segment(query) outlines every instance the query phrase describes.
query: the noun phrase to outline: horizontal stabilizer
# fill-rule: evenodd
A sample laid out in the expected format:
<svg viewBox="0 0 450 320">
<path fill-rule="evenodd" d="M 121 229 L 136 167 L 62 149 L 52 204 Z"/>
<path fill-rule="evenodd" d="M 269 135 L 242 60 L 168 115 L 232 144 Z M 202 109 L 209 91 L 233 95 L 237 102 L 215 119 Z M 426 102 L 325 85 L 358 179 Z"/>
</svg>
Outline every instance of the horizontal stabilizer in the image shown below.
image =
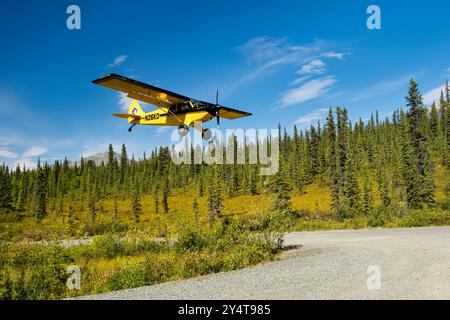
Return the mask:
<svg viewBox="0 0 450 320">
<path fill-rule="evenodd" d="M 111 114 L 116 117 L 128 119 L 129 118 L 137 119 L 141 119 L 141 116 L 137 115 L 129 114 L 122 114 L 114 113 L 116 114 Z"/>
</svg>

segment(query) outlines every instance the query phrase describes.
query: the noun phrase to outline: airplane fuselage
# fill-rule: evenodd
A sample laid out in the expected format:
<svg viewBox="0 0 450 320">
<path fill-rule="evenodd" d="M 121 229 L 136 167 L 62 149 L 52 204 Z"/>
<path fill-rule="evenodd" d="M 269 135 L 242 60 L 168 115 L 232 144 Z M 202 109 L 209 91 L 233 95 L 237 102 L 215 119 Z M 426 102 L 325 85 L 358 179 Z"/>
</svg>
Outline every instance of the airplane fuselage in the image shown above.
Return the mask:
<svg viewBox="0 0 450 320">
<path fill-rule="evenodd" d="M 205 122 L 210 121 L 214 117 L 208 112 L 203 110 L 184 112 L 170 114 L 167 110 L 159 109 L 161 110 L 155 110 L 151 112 L 146 113 L 138 119 L 128 118 L 128 122 L 132 124 L 147 125 L 179 126 L 181 123 L 190 126 L 194 124 L 194 122 Z"/>
</svg>

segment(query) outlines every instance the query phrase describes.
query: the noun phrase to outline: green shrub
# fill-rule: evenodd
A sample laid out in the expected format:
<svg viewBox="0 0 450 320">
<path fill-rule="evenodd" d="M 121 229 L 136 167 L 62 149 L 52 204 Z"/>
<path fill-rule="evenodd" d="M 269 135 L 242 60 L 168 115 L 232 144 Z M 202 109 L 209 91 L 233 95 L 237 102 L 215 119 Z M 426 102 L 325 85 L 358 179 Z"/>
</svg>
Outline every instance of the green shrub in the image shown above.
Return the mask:
<svg viewBox="0 0 450 320">
<path fill-rule="evenodd" d="M 418 227 L 429 226 L 450 225 L 450 212 L 435 209 L 433 210 L 415 210 L 410 212 L 405 216 L 400 219 L 397 223 L 398 226 L 403 227 Z"/>
<path fill-rule="evenodd" d="M 119 268 L 110 276 L 106 279 L 106 288 L 111 291 L 144 286 L 154 284 L 166 281 L 172 276 L 174 267 L 174 261 L 166 257 L 155 256 L 149 255 L 143 262 L 136 265 L 131 265 Z"/>
<path fill-rule="evenodd" d="M 108 290 L 112 291 L 143 286 L 149 284 L 149 276 L 143 272 L 139 267 L 133 266 L 122 267 L 117 269 L 106 281 L 106 285 Z"/>
<path fill-rule="evenodd" d="M 369 214 L 367 218 L 368 225 L 372 227 L 383 227 L 385 224 L 390 218 L 390 214 L 388 210 L 388 209 L 381 207 L 375 207 Z"/>
<path fill-rule="evenodd" d="M 2 267 L 0 279 L 2 290 L 0 290 L 0 299 L 56 299 L 64 296 L 66 289 L 66 282 L 67 278 L 66 269 L 71 261 L 69 257 L 61 247 L 56 245 L 30 245 L 26 248 L 20 246 L 14 247 L 10 247 L 11 252 L 9 252 L 8 263 L 2 264 Z M 16 271 L 14 277 L 9 270 L 15 267 Z"/>
<path fill-rule="evenodd" d="M 446 211 L 450 210 L 450 198 L 446 198 L 440 202 L 439 205 L 442 210 L 448 210 Z"/>
<path fill-rule="evenodd" d="M 351 219 L 355 217 L 355 212 L 349 208 L 341 207 L 336 210 L 335 215 L 336 219 L 341 222 L 347 219 Z"/>
<path fill-rule="evenodd" d="M 94 250 L 96 257 L 113 258 L 122 254 L 123 254 L 124 250 L 122 242 L 118 239 L 114 237 L 110 234 L 107 235 L 97 236 L 93 238 L 92 246 Z"/>
<path fill-rule="evenodd" d="M 209 242 L 207 236 L 206 236 L 198 231 L 196 231 L 189 229 L 181 234 L 177 241 L 175 246 L 176 250 L 180 252 L 189 251 L 199 251 L 208 246 Z"/>
</svg>

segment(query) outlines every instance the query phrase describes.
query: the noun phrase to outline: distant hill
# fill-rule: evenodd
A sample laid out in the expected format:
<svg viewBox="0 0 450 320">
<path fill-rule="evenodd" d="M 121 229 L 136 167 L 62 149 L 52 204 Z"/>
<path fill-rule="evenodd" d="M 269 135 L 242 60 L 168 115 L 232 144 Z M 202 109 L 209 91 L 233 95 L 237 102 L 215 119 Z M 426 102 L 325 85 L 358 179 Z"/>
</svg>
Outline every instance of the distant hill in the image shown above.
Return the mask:
<svg viewBox="0 0 450 320">
<path fill-rule="evenodd" d="M 82 158 L 87 162 L 88 161 L 93 161 L 96 165 L 100 165 L 102 161 L 103 161 L 105 165 L 108 164 L 109 160 L 108 159 L 108 152 L 102 152 L 104 153 L 99 153 L 86 157 Z M 121 155 L 115 152 L 114 151 L 114 156 L 117 161 L 119 161 Z M 79 161 L 76 161 L 77 164 L 79 164 Z"/>
</svg>

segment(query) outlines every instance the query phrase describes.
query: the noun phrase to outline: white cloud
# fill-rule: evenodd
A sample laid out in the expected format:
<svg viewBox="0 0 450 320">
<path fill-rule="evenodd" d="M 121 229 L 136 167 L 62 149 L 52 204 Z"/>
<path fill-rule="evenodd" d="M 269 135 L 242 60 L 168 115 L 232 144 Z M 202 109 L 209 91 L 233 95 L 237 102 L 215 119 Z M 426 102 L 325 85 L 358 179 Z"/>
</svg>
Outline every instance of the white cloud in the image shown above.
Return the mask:
<svg viewBox="0 0 450 320">
<path fill-rule="evenodd" d="M 156 132 L 157 134 L 155 135 L 159 136 L 172 129 L 173 130 L 177 129 L 175 128 L 177 127 L 167 126 L 159 126 L 158 128 L 157 126 Z"/>
<path fill-rule="evenodd" d="M 340 60 L 342 60 L 346 54 L 345 53 L 331 52 L 326 52 L 322 54 L 323 57 L 330 58 L 334 58 Z"/>
<path fill-rule="evenodd" d="M 328 109 L 326 108 L 323 108 L 316 110 L 306 115 L 299 117 L 295 122 L 295 124 L 306 124 L 311 123 L 314 121 L 316 121 L 322 118 L 328 113 Z"/>
<path fill-rule="evenodd" d="M 29 158 L 22 158 L 17 160 L 12 163 L 12 168 L 14 168 L 18 166 L 18 164 L 21 168 L 25 167 L 27 169 L 34 169 L 37 165 L 38 164 L 31 159 Z"/>
<path fill-rule="evenodd" d="M 280 101 L 281 103 L 281 108 L 283 108 L 315 99 L 328 92 L 332 85 L 338 81 L 332 76 L 328 76 L 312 80 L 307 82 L 298 88 L 287 91 L 282 97 Z"/>
<path fill-rule="evenodd" d="M 127 60 L 128 56 L 126 55 L 121 55 L 117 57 L 116 57 L 112 63 L 108 64 L 108 66 L 109 68 L 113 68 L 118 66 L 122 64 Z"/>
<path fill-rule="evenodd" d="M 30 147 L 27 149 L 25 151 L 22 155 L 21 158 L 27 158 L 36 157 L 41 155 L 47 152 L 47 149 L 42 147 L 36 146 L 32 146 L 34 147 Z"/>
<path fill-rule="evenodd" d="M 7 149 L 0 149 L 0 157 L 4 158 L 13 159 L 18 157 L 18 154 Z"/>
<path fill-rule="evenodd" d="M 308 63 L 303 65 L 300 70 L 296 72 L 301 75 L 310 74 L 317 74 L 317 75 L 325 73 L 327 69 L 327 66 L 322 60 L 318 59 L 314 59 Z"/>
<path fill-rule="evenodd" d="M 427 92 L 423 95 L 423 100 L 424 104 L 429 105 L 430 105 L 434 102 L 436 102 L 438 104 L 439 104 L 441 92 L 445 90 L 445 84 L 431 90 Z"/>
<path fill-rule="evenodd" d="M 134 99 L 128 98 L 126 93 L 120 92 L 119 92 L 117 96 L 118 98 L 118 104 L 123 112 L 128 113 L 129 107 L 131 103 Z M 144 112 L 145 112 L 146 107 L 148 104 L 143 102 L 139 102 L 140 105 Z"/>
<path fill-rule="evenodd" d="M 133 99 L 128 98 L 126 93 L 120 92 L 118 94 L 118 103 L 122 111 L 127 112 L 128 112 L 129 107 Z"/>
</svg>

